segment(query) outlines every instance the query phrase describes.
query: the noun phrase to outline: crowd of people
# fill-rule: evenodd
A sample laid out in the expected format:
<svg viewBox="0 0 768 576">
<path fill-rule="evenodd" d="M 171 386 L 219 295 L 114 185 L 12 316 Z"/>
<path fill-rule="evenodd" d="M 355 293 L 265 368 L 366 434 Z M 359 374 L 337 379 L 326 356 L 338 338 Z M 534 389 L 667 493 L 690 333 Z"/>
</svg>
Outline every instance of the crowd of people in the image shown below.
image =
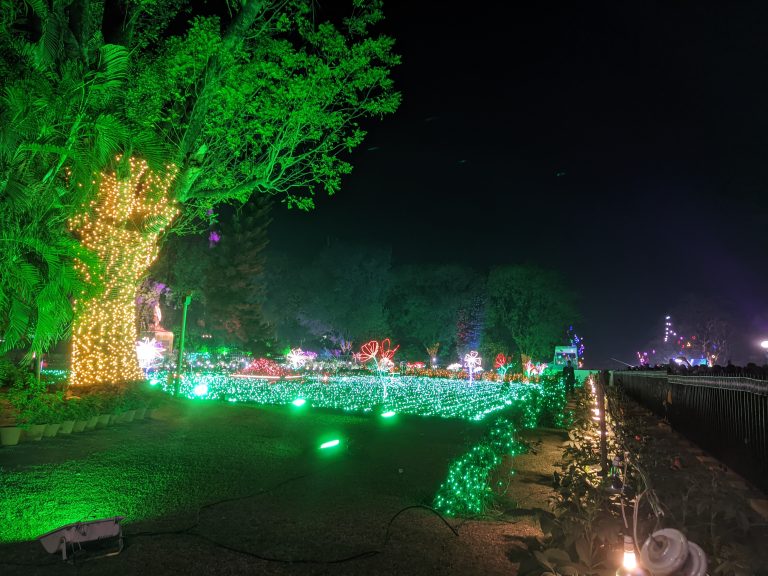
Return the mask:
<svg viewBox="0 0 768 576">
<path fill-rule="evenodd" d="M 711 376 L 734 377 L 743 377 L 768 380 L 768 364 L 761 366 L 754 363 L 749 363 L 744 366 L 736 366 L 730 363 L 725 366 L 717 365 L 712 366 L 698 365 L 692 366 L 686 362 L 671 360 L 668 364 L 644 365 L 628 367 L 627 370 L 634 371 L 664 371 L 668 374 L 682 375 L 687 376 Z"/>
</svg>

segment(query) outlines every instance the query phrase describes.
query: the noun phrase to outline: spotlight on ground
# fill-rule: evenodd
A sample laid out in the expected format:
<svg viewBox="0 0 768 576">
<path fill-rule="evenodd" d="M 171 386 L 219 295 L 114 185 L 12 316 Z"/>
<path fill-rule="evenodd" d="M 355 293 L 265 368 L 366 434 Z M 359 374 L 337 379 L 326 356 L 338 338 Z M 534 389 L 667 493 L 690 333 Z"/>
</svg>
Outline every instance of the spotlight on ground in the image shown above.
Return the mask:
<svg viewBox="0 0 768 576">
<path fill-rule="evenodd" d="M 38 537 L 45 550 L 49 553 L 53 554 L 61 552 L 62 560 L 67 560 L 68 554 L 72 555 L 77 551 L 82 550 L 83 544 L 116 539 L 116 548 L 106 553 L 95 556 L 90 556 L 89 559 L 118 555 L 123 550 L 123 539 L 122 528 L 120 524 L 124 517 L 117 516 L 112 518 L 79 522 L 63 526 Z"/>
<path fill-rule="evenodd" d="M 306 400 L 302 398 L 298 398 L 292 402 L 293 405 L 298 407 L 303 406 L 306 402 Z"/>
<path fill-rule="evenodd" d="M 390 418 L 396 415 L 397 414 L 393 411 L 389 410 L 389 411 L 384 412 L 380 415 L 384 418 Z"/>
<path fill-rule="evenodd" d="M 340 444 L 340 440 L 339 439 L 335 439 L 323 443 L 320 445 L 320 449 L 326 449 L 334 447 L 339 445 Z"/>
</svg>

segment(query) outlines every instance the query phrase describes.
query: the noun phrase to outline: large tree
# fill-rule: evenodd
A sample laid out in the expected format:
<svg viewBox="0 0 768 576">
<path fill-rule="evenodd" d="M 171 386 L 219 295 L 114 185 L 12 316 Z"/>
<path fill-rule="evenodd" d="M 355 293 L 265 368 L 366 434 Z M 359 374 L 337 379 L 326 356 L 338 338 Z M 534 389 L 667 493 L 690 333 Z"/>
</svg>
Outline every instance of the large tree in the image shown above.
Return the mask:
<svg viewBox="0 0 768 576">
<path fill-rule="evenodd" d="M 209 252 L 214 257 L 203 286 L 205 298 L 206 324 L 221 343 L 238 346 L 253 351 L 257 341 L 263 340 L 267 333 L 262 312 L 262 306 L 265 296 L 264 268 L 265 264 L 264 250 L 267 244 L 267 227 L 269 223 L 269 205 L 262 201 L 256 201 L 226 219 L 218 231 L 211 234 Z"/>
<path fill-rule="evenodd" d="M 71 164 L 68 188 L 86 188 L 90 194 L 69 225 L 84 247 L 97 254 L 104 265 L 102 273 L 85 277 L 107 285 L 102 297 L 79 297 L 75 306 L 72 383 L 82 385 L 131 380 L 140 375 L 134 351 L 135 321 L 133 308 L 137 285 L 157 254 L 158 241 L 172 223 L 183 228 L 224 202 L 244 202 L 254 193 L 277 195 L 290 207 L 310 209 L 317 189 L 334 193 L 351 166 L 342 156 L 363 141 L 362 119 L 392 113 L 400 102 L 388 73 L 397 60 L 390 37 L 371 37 L 370 28 L 382 19 L 380 0 L 354 0 L 353 15 L 340 22 L 324 22 L 311 3 L 300 0 L 253 0 L 227 4 L 222 15 L 193 15 L 184 22 L 185 8 L 178 0 L 130 0 L 120 3 L 58 0 L 29 2 L 21 9 L 8 0 L 4 4 L 3 34 L 9 57 L 18 59 L 18 84 L 29 76 L 43 79 L 27 96 L 35 102 L 53 98 L 63 78 L 74 77 L 73 101 L 59 127 L 54 120 L 45 133 L 53 134 L 46 145 L 62 149 L 44 164 L 59 179 Z M 83 156 L 96 171 L 79 168 Z"/>
<path fill-rule="evenodd" d="M 555 272 L 529 266 L 503 266 L 495 268 L 490 272 L 487 285 L 488 305 L 488 320 L 500 331 L 505 331 L 515 346 L 517 353 L 537 359 L 547 359 L 551 356 L 554 346 L 560 343 L 567 327 L 576 320 L 576 311 L 573 301 L 573 296 L 566 288 L 563 282 Z"/>
<path fill-rule="evenodd" d="M 343 342 L 360 342 L 374 338 L 379 339 L 389 336 L 385 305 L 390 275 L 390 249 L 353 245 L 338 241 L 330 241 L 300 273 L 278 280 L 274 278 L 269 293 L 284 292 L 270 307 L 273 312 L 270 317 L 275 318 L 276 306 L 285 306 L 290 309 L 295 320 L 307 333 L 330 348 L 340 348 Z M 285 285 L 295 283 L 294 288 Z"/>
<path fill-rule="evenodd" d="M 481 280 L 476 272 L 468 268 L 456 265 L 409 265 L 393 269 L 390 288 L 387 299 L 388 320 L 393 333 L 406 355 L 410 357 L 436 356 L 431 354 L 436 348 L 440 356 L 447 357 L 457 338 L 457 326 L 462 311 L 470 306 L 473 299 L 481 290 Z"/>
<path fill-rule="evenodd" d="M 161 255 L 150 271 L 150 276 L 142 285 L 139 301 L 144 318 L 152 318 L 154 306 L 160 303 L 161 289 L 166 304 L 176 309 L 181 307 L 186 296 L 192 295 L 187 332 L 188 341 L 208 344 L 232 346 L 253 350 L 255 342 L 268 336 L 261 309 L 265 296 L 265 249 L 268 243 L 267 229 L 270 222 L 270 202 L 262 196 L 256 196 L 245 206 L 224 211 L 206 234 L 172 236 L 165 244 Z M 180 323 L 179 314 L 172 314 L 171 322 Z"/>
</svg>

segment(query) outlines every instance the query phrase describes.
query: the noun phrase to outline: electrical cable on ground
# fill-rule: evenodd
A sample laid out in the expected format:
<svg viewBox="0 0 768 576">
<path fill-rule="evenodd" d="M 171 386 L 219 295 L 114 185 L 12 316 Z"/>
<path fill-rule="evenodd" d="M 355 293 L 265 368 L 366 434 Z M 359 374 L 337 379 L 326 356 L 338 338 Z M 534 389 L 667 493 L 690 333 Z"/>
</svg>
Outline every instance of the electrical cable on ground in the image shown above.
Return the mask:
<svg viewBox="0 0 768 576">
<path fill-rule="evenodd" d="M 330 465 L 314 472 L 288 478 L 270 487 L 248 495 L 226 498 L 203 504 L 197 508 L 195 522 L 186 528 L 164 531 L 146 531 L 129 534 L 125 534 L 124 538 L 129 541 L 134 538 L 153 536 L 172 535 L 188 536 L 200 539 L 225 550 L 264 561 L 288 564 L 338 564 L 374 556 L 382 553 L 389 542 L 391 535 L 391 528 L 395 520 L 404 512 L 414 509 L 424 509 L 433 513 L 458 537 L 459 533 L 456 527 L 452 526 L 439 512 L 428 506 L 420 504 L 409 505 L 397 511 L 390 519 L 387 524 L 384 538 L 380 547 L 349 556 L 329 560 L 315 559 L 302 559 L 282 558 L 267 556 L 225 544 L 193 530 L 199 526 L 201 511 L 226 503 L 240 501 L 260 496 L 269 493 L 286 484 L 303 479 L 329 467 Z M 0 560 L 0 565 L 10 566 L 41 567 L 59 565 L 57 561 L 38 563 L 22 563 L 8 562 Z"/>
<path fill-rule="evenodd" d="M 338 564 L 371 557 L 383 553 L 391 535 L 391 527 L 396 518 L 406 511 L 414 509 L 424 509 L 433 513 L 458 537 L 460 532 L 453 526 L 437 511 L 427 505 L 416 504 L 402 508 L 392 516 L 388 522 L 384 538 L 381 547 L 344 557 L 326 560 L 320 559 L 290 558 L 282 558 L 267 556 L 225 544 L 192 530 L 163 532 L 156 534 L 170 534 L 185 535 L 200 539 L 222 549 L 264 561 L 288 564 L 320 564 L 325 565 Z M 152 533 L 139 533 L 125 536 L 129 538 L 140 536 L 153 535 Z"/>
<path fill-rule="evenodd" d="M 203 504 L 197 508 L 195 522 L 186 528 L 166 531 L 147 531 L 124 535 L 127 540 L 139 537 L 170 535 L 185 535 L 200 539 L 220 548 L 243 555 L 270 562 L 293 564 L 337 564 L 373 556 L 382 553 L 390 539 L 392 524 L 399 515 L 408 510 L 421 508 L 430 511 L 439 517 L 446 526 L 458 537 L 460 533 L 440 513 L 428 506 L 420 504 L 410 505 L 401 509 L 392 516 L 387 524 L 384 540 L 378 549 L 370 550 L 350 556 L 328 560 L 277 558 L 263 555 L 228 545 L 207 536 L 194 531 L 200 524 L 200 513 L 204 510 L 226 503 L 235 502 L 257 497 L 271 492 L 285 485 L 308 477 L 328 468 L 331 464 L 313 472 L 292 477 L 284 480 L 270 487 L 248 495 L 226 498 Z"/>
</svg>

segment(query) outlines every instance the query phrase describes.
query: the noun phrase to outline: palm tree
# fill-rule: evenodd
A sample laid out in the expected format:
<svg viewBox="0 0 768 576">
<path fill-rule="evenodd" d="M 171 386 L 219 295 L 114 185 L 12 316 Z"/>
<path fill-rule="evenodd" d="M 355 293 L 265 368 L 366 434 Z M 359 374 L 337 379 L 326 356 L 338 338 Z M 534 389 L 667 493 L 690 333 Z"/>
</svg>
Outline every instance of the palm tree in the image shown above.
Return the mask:
<svg viewBox="0 0 768 576">
<path fill-rule="evenodd" d="M 67 333 L 73 317 L 71 300 L 74 295 L 96 297 L 101 286 L 93 280 L 99 267 L 97 259 L 68 233 L 68 220 L 79 211 L 91 192 L 91 175 L 95 167 L 121 147 L 123 130 L 115 118 L 107 113 L 110 103 L 119 93 L 120 79 L 124 74 L 127 54 L 123 48 L 94 42 L 80 50 L 63 40 L 61 4 L 48 11 L 44 3 L 30 3 L 46 22 L 38 41 L 29 40 L 28 12 L 19 3 L 5 1 L 0 4 L 0 124 L 0 328 L 2 332 L 1 352 L 25 347 L 28 355 L 39 355 Z"/>
</svg>

